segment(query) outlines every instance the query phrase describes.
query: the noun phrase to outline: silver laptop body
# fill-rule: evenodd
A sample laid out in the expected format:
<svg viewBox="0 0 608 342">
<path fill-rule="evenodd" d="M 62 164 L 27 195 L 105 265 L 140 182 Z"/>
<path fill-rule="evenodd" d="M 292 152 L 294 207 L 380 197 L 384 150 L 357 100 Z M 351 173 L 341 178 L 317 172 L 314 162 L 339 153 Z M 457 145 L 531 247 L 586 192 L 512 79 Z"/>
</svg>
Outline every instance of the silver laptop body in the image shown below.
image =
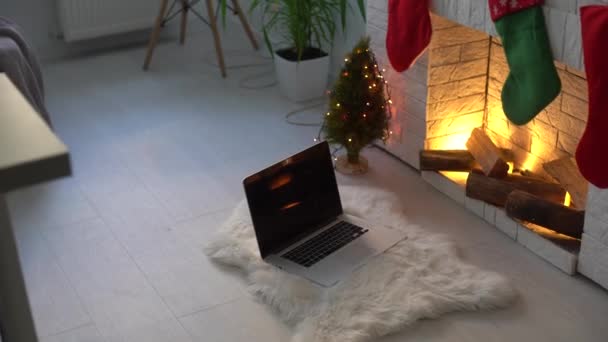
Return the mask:
<svg viewBox="0 0 608 342">
<path fill-rule="evenodd" d="M 406 238 L 405 233 L 343 213 L 328 143 L 323 142 L 278 163 L 245 179 L 244 185 L 261 256 L 267 262 L 287 272 L 304 277 L 321 286 L 329 287 L 348 277 L 354 270 L 366 263 L 371 259 Z M 334 234 L 339 230 L 341 234 Z"/>
</svg>

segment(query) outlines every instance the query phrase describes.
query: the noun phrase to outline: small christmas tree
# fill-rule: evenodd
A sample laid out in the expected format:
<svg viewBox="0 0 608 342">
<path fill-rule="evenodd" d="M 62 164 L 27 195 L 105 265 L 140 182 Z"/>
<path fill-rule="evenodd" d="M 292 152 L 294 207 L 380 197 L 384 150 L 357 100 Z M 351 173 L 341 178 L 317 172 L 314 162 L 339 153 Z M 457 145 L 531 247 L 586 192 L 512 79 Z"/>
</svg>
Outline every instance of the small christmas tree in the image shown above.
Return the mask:
<svg viewBox="0 0 608 342">
<path fill-rule="evenodd" d="M 330 108 L 326 115 L 323 130 L 327 141 L 331 144 L 339 144 L 347 150 L 347 162 L 352 165 L 361 164 L 360 151 L 366 146 L 379 139 L 386 140 L 389 134 L 388 127 L 390 118 L 389 111 L 389 101 L 385 93 L 385 80 L 378 66 L 375 56 L 369 47 L 370 38 L 363 38 L 345 59 L 345 64 L 330 96 Z"/>
</svg>

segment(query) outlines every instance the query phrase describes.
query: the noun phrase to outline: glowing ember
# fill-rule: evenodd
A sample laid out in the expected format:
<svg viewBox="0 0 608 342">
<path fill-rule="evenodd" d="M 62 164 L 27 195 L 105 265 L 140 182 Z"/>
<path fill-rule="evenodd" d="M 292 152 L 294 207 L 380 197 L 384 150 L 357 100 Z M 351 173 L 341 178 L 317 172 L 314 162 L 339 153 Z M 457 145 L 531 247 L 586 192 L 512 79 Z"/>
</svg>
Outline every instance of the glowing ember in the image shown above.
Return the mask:
<svg viewBox="0 0 608 342">
<path fill-rule="evenodd" d="M 522 226 L 527 228 L 532 231 L 543 237 L 554 240 L 575 241 L 580 240 L 566 235 L 565 235 L 544 227 L 539 226 L 535 224 L 527 222 L 522 222 Z"/>
</svg>

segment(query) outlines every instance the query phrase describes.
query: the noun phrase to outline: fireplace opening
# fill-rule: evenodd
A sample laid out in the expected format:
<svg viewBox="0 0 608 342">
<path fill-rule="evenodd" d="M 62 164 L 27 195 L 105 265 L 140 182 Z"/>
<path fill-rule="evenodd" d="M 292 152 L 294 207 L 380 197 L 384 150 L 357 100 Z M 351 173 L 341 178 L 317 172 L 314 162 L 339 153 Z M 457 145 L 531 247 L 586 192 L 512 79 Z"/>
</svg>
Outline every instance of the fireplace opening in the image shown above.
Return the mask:
<svg viewBox="0 0 608 342">
<path fill-rule="evenodd" d="M 574 255 L 578 254 L 584 221 L 588 182 L 583 179 L 573 158 L 578 143 L 584 131 L 588 113 L 586 80 L 584 73 L 557 62 L 555 64 L 562 82 L 562 91 L 556 99 L 527 125 L 521 126 L 510 123 L 502 109 L 501 91 L 510 71 L 500 40 L 485 33 L 453 22 L 433 14 L 433 38 L 426 59 L 413 68 L 426 69 L 428 91 L 426 101 L 424 148 L 420 155 L 420 170 L 436 172 L 446 179 L 466 189 L 467 202 L 473 200 L 482 202 L 482 211 L 487 211 L 488 207 L 513 221 L 519 227 L 549 240 Z"/>
</svg>

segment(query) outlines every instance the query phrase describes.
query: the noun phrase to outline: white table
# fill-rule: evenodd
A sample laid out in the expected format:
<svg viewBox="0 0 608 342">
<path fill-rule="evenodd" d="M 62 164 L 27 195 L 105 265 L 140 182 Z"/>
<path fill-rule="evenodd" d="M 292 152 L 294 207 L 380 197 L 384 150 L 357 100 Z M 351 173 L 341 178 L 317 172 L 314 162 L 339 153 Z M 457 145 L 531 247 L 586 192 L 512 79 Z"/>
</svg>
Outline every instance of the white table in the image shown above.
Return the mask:
<svg viewBox="0 0 608 342">
<path fill-rule="evenodd" d="M 71 169 L 67 147 L 58 139 L 12 83 L 4 74 L 0 73 L 0 336 L 0 340 L 7 342 L 38 342 L 27 296 L 10 217 L 5 198 L 5 193 L 32 185 L 70 175 Z"/>
</svg>

